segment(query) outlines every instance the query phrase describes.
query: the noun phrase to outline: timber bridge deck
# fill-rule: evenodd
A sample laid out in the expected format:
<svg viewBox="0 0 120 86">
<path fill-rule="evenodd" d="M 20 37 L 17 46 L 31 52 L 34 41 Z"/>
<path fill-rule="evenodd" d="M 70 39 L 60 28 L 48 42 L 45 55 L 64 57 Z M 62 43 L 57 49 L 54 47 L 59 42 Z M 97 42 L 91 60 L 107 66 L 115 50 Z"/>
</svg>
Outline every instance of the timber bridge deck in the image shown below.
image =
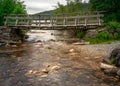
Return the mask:
<svg viewBox="0 0 120 86">
<path fill-rule="evenodd" d="M 17 28 L 21 29 L 24 28 L 41 30 L 50 30 L 63 29 L 67 30 L 72 29 L 93 29 L 98 27 L 103 26 L 103 19 L 102 21 L 103 14 L 101 14 L 98 12 L 91 14 L 87 14 L 89 13 L 82 15 L 84 14 L 79 13 L 65 14 L 50 15 L 44 14 L 45 15 L 40 14 L 32 15 L 25 15 L 21 14 L 17 15 L 9 15 L 5 17 L 5 21 L 4 26 L 6 27 L 13 28 Z"/>
</svg>

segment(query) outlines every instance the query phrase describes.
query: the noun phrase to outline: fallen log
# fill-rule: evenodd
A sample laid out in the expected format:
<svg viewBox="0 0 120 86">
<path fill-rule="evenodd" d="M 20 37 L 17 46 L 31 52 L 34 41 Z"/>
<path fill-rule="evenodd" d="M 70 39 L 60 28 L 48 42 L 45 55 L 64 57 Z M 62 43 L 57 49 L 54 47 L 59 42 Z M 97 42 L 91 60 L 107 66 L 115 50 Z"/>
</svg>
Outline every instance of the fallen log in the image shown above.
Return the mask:
<svg viewBox="0 0 120 86">
<path fill-rule="evenodd" d="M 101 62 L 100 67 L 104 72 L 106 75 L 115 76 L 115 75 L 120 76 L 120 68 L 119 68 L 115 66 L 103 63 L 102 64 Z"/>
<path fill-rule="evenodd" d="M 109 69 L 118 68 L 116 67 L 115 66 L 103 63 L 101 63 L 100 66 L 101 69 Z"/>
</svg>

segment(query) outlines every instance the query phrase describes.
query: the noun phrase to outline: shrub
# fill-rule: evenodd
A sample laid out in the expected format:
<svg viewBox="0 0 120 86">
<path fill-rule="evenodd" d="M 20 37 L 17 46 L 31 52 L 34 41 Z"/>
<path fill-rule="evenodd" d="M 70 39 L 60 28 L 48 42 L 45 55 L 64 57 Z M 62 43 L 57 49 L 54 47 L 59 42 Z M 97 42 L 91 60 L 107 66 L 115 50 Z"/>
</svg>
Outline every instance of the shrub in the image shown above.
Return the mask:
<svg viewBox="0 0 120 86">
<path fill-rule="evenodd" d="M 81 31 L 77 32 L 77 37 L 79 38 L 83 38 L 83 32 L 79 32 Z"/>
<path fill-rule="evenodd" d="M 85 41 L 91 41 L 89 42 L 93 44 L 96 43 L 100 43 L 109 41 L 114 40 L 114 36 L 107 31 L 103 32 L 99 32 L 95 37 L 96 38 L 85 38 Z"/>
<path fill-rule="evenodd" d="M 108 30 L 108 31 L 112 32 L 111 31 L 114 33 L 120 31 L 120 30 L 117 29 L 120 29 L 120 23 L 119 23 L 115 21 L 110 21 L 112 22 L 108 22 L 107 26 L 106 26 Z"/>
<path fill-rule="evenodd" d="M 107 31 L 103 32 L 99 32 L 96 36 L 97 39 L 102 40 L 109 40 L 114 39 L 114 36 Z"/>
</svg>

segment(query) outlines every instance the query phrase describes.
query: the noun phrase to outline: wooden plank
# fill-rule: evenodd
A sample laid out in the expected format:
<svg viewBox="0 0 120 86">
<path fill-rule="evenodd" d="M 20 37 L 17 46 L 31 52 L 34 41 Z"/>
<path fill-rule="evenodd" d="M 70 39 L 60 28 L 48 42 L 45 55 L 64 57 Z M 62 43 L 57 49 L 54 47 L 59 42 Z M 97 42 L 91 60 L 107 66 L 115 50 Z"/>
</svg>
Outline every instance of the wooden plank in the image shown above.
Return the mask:
<svg viewBox="0 0 120 86">
<path fill-rule="evenodd" d="M 70 19 L 72 19 L 79 18 L 77 19 L 82 18 L 94 18 L 95 16 L 95 18 L 99 17 L 103 17 L 102 13 L 101 15 L 89 15 L 85 16 L 87 15 L 81 16 L 69 16 L 65 18 Z M 64 17 L 53 17 L 53 19 L 64 19 Z"/>
<path fill-rule="evenodd" d="M 23 26 L 29 26 L 33 25 L 37 27 L 40 26 L 38 27 L 43 27 L 43 28 L 47 26 L 56 27 L 70 27 L 81 26 L 79 25 L 84 26 L 89 26 L 91 24 L 92 26 L 94 22 L 94 25 L 101 25 L 102 21 L 103 22 L 101 18 L 103 16 L 102 14 L 90 15 L 81 15 L 77 14 L 76 16 L 74 15 L 68 15 L 70 16 L 66 15 L 13 15 L 5 17 L 6 19 L 5 25 L 9 26 L 13 25 L 14 26 L 20 26 L 18 25 Z M 16 16 L 18 17 L 15 17 Z M 11 21 L 12 20 L 14 21 Z"/>
</svg>

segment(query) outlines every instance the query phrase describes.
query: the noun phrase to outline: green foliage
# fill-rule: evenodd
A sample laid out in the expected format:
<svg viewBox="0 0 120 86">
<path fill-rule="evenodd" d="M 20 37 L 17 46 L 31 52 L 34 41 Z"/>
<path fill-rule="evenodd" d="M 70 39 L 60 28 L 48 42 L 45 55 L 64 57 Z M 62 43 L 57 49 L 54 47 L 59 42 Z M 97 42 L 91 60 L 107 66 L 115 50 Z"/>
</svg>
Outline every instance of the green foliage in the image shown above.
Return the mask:
<svg viewBox="0 0 120 86">
<path fill-rule="evenodd" d="M 29 32 L 31 30 L 21 30 L 22 33 L 25 34 Z"/>
<path fill-rule="evenodd" d="M 113 33 L 111 34 L 120 33 L 120 23 L 113 21 L 112 22 L 108 22 L 107 26 L 106 26 L 109 32 Z"/>
<path fill-rule="evenodd" d="M 84 12 L 88 11 L 89 5 L 88 3 L 83 3 L 79 0 L 75 0 L 68 2 L 66 6 L 65 4 L 65 6 L 59 3 L 58 4 L 55 10 L 54 11 L 55 14 L 66 13 L 80 12 Z"/>
<path fill-rule="evenodd" d="M 84 36 L 83 32 L 79 32 L 81 31 L 77 32 L 77 37 L 79 38 L 83 38 L 83 34 Z"/>
<path fill-rule="evenodd" d="M 109 64 L 112 64 L 110 65 L 114 64 L 115 60 L 115 59 L 116 58 L 112 57 L 109 62 Z"/>
<path fill-rule="evenodd" d="M 95 38 L 85 38 L 85 41 L 91 41 L 89 42 L 93 44 L 96 43 L 100 43 L 108 41 L 110 41 L 114 40 L 114 36 L 107 31 L 103 32 L 99 32 L 96 36 Z"/>
<path fill-rule="evenodd" d="M 100 40 L 110 40 L 114 38 L 112 34 L 111 34 L 107 31 L 103 32 L 99 32 L 96 36 L 96 38 L 98 38 Z"/>
<path fill-rule="evenodd" d="M 120 28 L 120 23 L 119 23 L 115 21 L 111 21 L 107 23 L 107 29 L 115 29 Z"/>
<path fill-rule="evenodd" d="M 0 0 L 0 25 L 3 25 L 4 23 L 4 17 L 5 15 L 14 14 L 26 14 L 25 6 L 22 4 L 24 3 L 19 0 Z"/>
<path fill-rule="evenodd" d="M 90 0 L 90 3 L 92 10 L 99 11 L 105 11 L 104 14 L 104 21 L 106 22 L 111 21 L 115 21 L 120 22 L 120 0 Z"/>
<path fill-rule="evenodd" d="M 120 23 L 113 21 L 111 23 L 110 21 L 107 25 L 107 28 L 109 32 L 113 34 L 115 39 L 120 39 Z"/>
</svg>

